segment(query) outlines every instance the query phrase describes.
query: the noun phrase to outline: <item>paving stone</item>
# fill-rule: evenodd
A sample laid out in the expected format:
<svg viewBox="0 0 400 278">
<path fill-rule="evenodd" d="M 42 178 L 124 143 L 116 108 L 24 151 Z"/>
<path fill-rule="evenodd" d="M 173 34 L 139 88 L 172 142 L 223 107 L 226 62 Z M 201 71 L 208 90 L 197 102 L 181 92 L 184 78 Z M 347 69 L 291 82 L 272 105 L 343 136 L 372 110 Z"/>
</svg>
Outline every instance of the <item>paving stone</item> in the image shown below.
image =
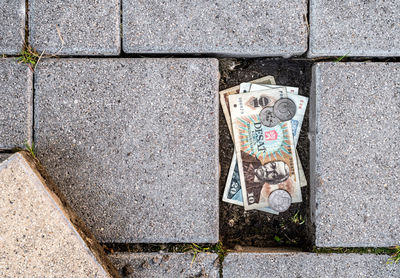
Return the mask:
<svg viewBox="0 0 400 278">
<path fill-rule="evenodd" d="M 0 260 L 0 277 L 111 277 L 118 274 L 109 261 L 104 252 L 94 239 L 82 225 L 82 221 L 78 219 L 66 204 L 56 196 L 53 186 L 47 177 L 43 178 L 39 173 L 38 168 L 33 159 L 24 153 L 17 153 L 0 164 L 0 231 L 1 237 Z"/>
<path fill-rule="evenodd" d="M 216 59 L 60 59 L 56 60 L 43 60 L 36 69 L 35 86 L 35 140 L 38 156 L 55 179 L 73 207 L 92 229 L 97 238 L 103 242 L 208 242 L 213 243 L 218 241 L 218 182 L 219 178 L 218 163 L 218 64 Z"/>
<path fill-rule="evenodd" d="M 223 264 L 223 277 L 263 277 L 286 278 L 314 278 L 363 277 L 386 278 L 392 278 L 399 277 L 400 273 L 400 268 L 395 265 L 389 265 L 385 263 L 390 256 L 385 255 L 367 254 L 327 254 L 305 253 L 229 253 L 225 258 Z"/>
<path fill-rule="evenodd" d="M 346 54 L 349 56 L 372 56 L 376 57 L 383 56 L 400 56 L 400 12 L 400 1 L 396 0 L 379 0 L 375 1 L 357 0 L 310 0 L 310 46 L 308 54 L 309 57 L 331 56 L 342 56 Z"/>
<path fill-rule="evenodd" d="M 0 163 L 9 158 L 11 155 L 10 153 L 0 153 Z"/>
<path fill-rule="evenodd" d="M 8 58 L 4 59 L 0 59 L 0 149 L 10 149 L 17 146 L 22 147 L 25 142 L 31 142 L 32 132 L 32 98 L 33 94 L 32 89 L 32 72 L 26 65 L 18 64 L 15 59 Z"/>
<path fill-rule="evenodd" d="M 371 246 L 396 246 L 400 240 L 400 218 L 399 214 L 400 178 L 399 146 L 400 136 L 399 128 L 400 116 L 400 63 L 318 63 L 313 69 L 313 89 L 316 95 L 312 100 L 310 133 L 312 138 L 311 153 L 311 191 L 312 219 L 315 225 L 315 242 L 317 246 L 325 247 L 344 246 L 354 247 Z"/>
<path fill-rule="evenodd" d="M 141 277 L 145 278 L 156 277 L 169 277 L 173 278 L 178 277 L 205 277 L 214 278 L 219 277 L 219 263 L 217 254 L 211 254 L 201 253 L 197 255 L 194 262 L 192 264 L 193 254 L 189 253 L 115 253 L 115 254 L 108 256 L 123 277 Z"/>
<path fill-rule="evenodd" d="M 280 2 L 282 1 L 237 1 L 233 0 L 217 1 L 146 1 L 122 0 L 123 50 L 127 53 L 207 53 L 234 56 L 279 56 L 288 57 L 306 52 L 308 36 L 306 20 L 307 20 L 307 2 L 303 0 Z"/>
<path fill-rule="evenodd" d="M 29 0 L 29 43 L 39 52 L 61 55 L 119 55 L 120 51 L 120 0 L 99 0 L 95 1 L 85 0 Z"/>
<path fill-rule="evenodd" d="M 0 0 L 0 54 L 6 54 L 13 55 L 18 54 L 22 50 L 24 42 L 25 34 L 25 0 Z"/>
</svg>

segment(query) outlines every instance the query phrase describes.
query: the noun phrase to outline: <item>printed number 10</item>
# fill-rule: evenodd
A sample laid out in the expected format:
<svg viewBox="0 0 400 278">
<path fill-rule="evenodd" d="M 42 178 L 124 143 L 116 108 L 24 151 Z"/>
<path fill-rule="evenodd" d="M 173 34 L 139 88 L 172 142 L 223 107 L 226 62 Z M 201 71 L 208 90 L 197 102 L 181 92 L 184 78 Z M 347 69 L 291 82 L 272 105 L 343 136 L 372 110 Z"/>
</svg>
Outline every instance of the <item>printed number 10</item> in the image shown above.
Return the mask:
<svg viewBox="0 0 400 278">
<path fill-rule="evenodd" d="M 261 96 L 263 97 L 257 98 L 259 99 L 255 98 L 253 100 L 253 106 L 256 107 L 261 107 L 259 106 L 263 107 L 268 105 L 269 101 L 267 97 Z"/>
</svg>

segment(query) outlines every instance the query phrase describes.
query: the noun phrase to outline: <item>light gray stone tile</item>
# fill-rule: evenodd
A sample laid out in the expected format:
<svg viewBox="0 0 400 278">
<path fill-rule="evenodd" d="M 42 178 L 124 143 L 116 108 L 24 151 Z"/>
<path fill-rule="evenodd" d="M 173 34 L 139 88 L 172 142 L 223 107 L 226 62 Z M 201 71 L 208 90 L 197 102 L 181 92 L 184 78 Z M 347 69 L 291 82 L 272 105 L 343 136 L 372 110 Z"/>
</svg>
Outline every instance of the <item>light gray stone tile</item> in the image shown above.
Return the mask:
<svg viewBox="0 0 400 278">
<path fill-rule="evenodd" d="M 400 63 L 320 63 L 313 67 L 313 76 L 312 119 L 310 125 L 316 129 L 310 131 L 312 140 L 311 151 L 311 193 L 312 219 L 315 225 L 315 242 L 318 247 L 335 247 L 392 246 L 400 242 L 399 218 L 400 204 L 399 200 L 400 192 L 400 151 L 399 147 L 400 137 Z"/>
<path fill-rule="evenodd" d="M 23 147 L 26 142 L 31 142 L 32 132 L 32 99 L 33 95 L 32 88 L 32 73 L 28 66 L 22 64 L 18 64 L 17 60 L 12 58 L 5 59 L 0 59 L 0 149 L 11 149 L 15 147 Z"/>
<path fill-rule="evenodd" d="M 375 57 L 400 56 L 400 12 L 400 1 L 396 0 L 378 0 L 374 1 L 358 0 L 351 1 L 349 0 L 310 0 L 310 43 L 308 57 L 333 56 L 342 56 L 346 54 L 349 56 L 371 56 Z"/>
<path fill-rule="evenodd" d="M 29 43 L 40 53 L 63 55 L 119 55 L 120 51 L 120 0 L 100 0 L 96 1 L 84 0 L 70 0 L 66 1 L 58 0 L 53 1 L 33 0 L 29 0 Z"/>
<path fill-rule="evenodd" d="M 219 263 L 217 254 L 212 254 L 202 253 L 198 254 L 193 262 L 193 254 L 189 253 L 116 253 L 109 256 L 110 260 L 112 261 L 123 277 L 138 277 L 148 278 L 152 277 L 156 278 L 161 277 L 169 278 L 182 277 L 204 277 L 215 278 L 219 277 Z"/>
<path fill-rule="evenodd" d="M 308 35 L 306 22 L 307 18 L 307 4 L 305 0 L 285 1 L 236 1 L 232 0 L 216 1 L 148 1 L 122 0 L 123 21 L 123 51 L 129 53 L 204 53 L 233 56 L 278 56 L 289 57 L 295 55 L 300 55 L 307 50 Z"/>
<path fill-rule="evenodd" d="M 0 0 L 0 54 L 4 54 L 13 55 L 18 54 L 22 50 L 24 42 L 25 34 L 25 0 Z"/>
<path fill-rule="evenodd" d="M 391 278 L 399 277 L 400 273 L 400 269 L 395 265 L 389 265 L 385 263 L 390 256 L 385 255 L 365 254 L 326 254 L 304 253 L 229 253 L 225 258 L 223 264 L 223 276 L 239 278 L 256 277 L 293 278 L 319 278 L 358 277 Z"/>
<path fill-rule="evenodd" d="M 218 241 L 218 183 L 219 179 L 218 148 L 218 64 L 216 59 L 61 59 L 57 60 L 43 60 L 36 69 L 35 84 L 35 142 L 38 155 L 78 213 L 86 222 L 101 242 L 208 242 L 213 243 Z"/>
</svg>

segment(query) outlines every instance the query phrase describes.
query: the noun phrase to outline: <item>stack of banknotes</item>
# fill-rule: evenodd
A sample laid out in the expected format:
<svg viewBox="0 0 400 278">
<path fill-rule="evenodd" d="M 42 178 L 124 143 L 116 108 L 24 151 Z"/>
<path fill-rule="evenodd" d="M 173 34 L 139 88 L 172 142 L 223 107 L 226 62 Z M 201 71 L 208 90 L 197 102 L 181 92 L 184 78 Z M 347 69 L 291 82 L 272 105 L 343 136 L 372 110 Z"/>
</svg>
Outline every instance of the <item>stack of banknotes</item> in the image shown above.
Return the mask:
<svg viewBox="0 0 400 278">
<path fill-rule="evenodd" d="M 227 89 L 220 92 L 221 105 L 235 146 L 232 160 L 223 196 L 223 201 L 242 206 L 247 210 L 255 209 L 274 214 L 278 214 L 288 209 L 292 203 L 302 202 L 301 187 L 306 186 L 307 182 L 304 173 L 296 148 L 308 101 L 308 97 L 300 96 L 298 88 L 275 84 L 274 76 L 267 76 L 262 78 Z"/>
</svg>

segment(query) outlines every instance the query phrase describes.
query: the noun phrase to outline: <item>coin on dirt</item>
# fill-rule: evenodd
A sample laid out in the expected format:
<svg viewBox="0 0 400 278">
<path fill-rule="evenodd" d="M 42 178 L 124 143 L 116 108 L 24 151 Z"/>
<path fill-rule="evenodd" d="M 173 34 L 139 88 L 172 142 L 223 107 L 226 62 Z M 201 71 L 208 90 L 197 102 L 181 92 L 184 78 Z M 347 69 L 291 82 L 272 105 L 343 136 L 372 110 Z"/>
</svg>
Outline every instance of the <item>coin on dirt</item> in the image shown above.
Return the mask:
<svg viewBox="0 0 400 278">
<path fill-rule="evenodd" d="M 268 199 L 270 208 L 274 210 L 279 212 L 283 212 L 289 209 L 292 200 L 290 194 L 285 190 L 279 189 L 274 191 L 269 195 Z"/>
</svg>

